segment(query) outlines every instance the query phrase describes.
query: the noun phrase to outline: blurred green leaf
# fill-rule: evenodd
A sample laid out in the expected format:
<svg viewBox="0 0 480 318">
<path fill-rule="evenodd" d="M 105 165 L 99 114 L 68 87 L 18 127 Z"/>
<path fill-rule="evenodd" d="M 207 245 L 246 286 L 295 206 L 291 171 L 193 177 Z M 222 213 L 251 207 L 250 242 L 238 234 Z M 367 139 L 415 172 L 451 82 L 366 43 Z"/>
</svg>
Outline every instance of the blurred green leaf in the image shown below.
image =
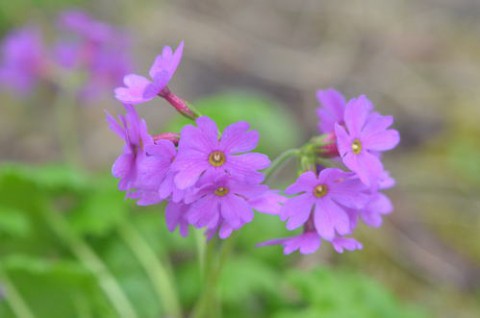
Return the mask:
<svg viewBox="0 0 480 318">
<path fill-rule="evenodd" d="M 422 313 L 415 308 L 398 304 L 393 297 L 386 289 L 376 282 L 361 275 L 343 270 L 331 270 L 324 268 L 318 268 L 312 271 L 290 271 L 287 277 L 292 287 L 300 294 L 295 304 L 302 310 L 306 310 L 309 317 L 314 309 L 320 317 L 366 317 L 370 318 L 377 317 L 425 317 Z M 293 317 L 293 313 L 289 308 L 288 310 L 279 312 L 276 317 Z"/>
<path fill-rule="evenodd" d="M 30 223 L 27 217 L 19 210 L 15 208 L 11 207 L 4 206 L 0 206 L 0 238 L 4 234 L 11 236 L 19 237 L 23 237 L 28 236 L 31 229 Z"/>
<path fill-rule="evenodd" d="M 125 201 L 125 194 L 117 189 L 114 177 L 102 178 L 97 178 L 92 183 L 87 195 L 84 195 L 82 201 L 78 207 L 74 210 L 69 218 L 70 223 L 73 229 L 79 233 L 84 235 L 86 234 L 98 236 L 107 234 L 110 231 L 123 219 L 127 216 L 128 210 L 128 206 Z"/>
<path fill-rule="evenodd" d="M 41 259 L 23 255 L 13 255 L 1 261 L 1 265 L 12 281 L 22 298 L 25 299 L 28 306 L 37 317 L 87 317 L 96 316 L 103 317 L 112 315 L 107 306 L 106 301 L 99 291 L 91 274 L 87 270 L 77 263 L 72 261 L 46 261 Z"/>
<path fill-rule="evenodd" d="M 227 305 L 244 306 L 247 302 L 253 300 L 250 298 L 266 293 L 271 297 L 278 292 L 278 284 L 281 280 L 278 272 L 274 271 L 270 267 L 254 258 L 244 257 L 231 257 L 226 264 L 222 274 L 221 285 L 222 297 Z"/>
<path fill-rule="evenodd" d="M 256 151 L 263 152 L 273 156 L 277 155 L 284 150 L 290 148 L 297 146 L 301 138 L 297 123 L 292 118 L 285 107 L 283 107 L 276 102 L 266 97 L 250 93 L 242 92 L 232 92 L 201 99 L 193 104 L 203 114 L 213 119 L 222 131 L 228 125 L 238 121 L 247 121 L 251 124 L 251 128 L 259 131 L 260 135 L 260 140 Z M 167 130 L 179 132 L 184 125 L 191 123 L 191 121 L 180 117 L 169 124 Z"/>
</svg>

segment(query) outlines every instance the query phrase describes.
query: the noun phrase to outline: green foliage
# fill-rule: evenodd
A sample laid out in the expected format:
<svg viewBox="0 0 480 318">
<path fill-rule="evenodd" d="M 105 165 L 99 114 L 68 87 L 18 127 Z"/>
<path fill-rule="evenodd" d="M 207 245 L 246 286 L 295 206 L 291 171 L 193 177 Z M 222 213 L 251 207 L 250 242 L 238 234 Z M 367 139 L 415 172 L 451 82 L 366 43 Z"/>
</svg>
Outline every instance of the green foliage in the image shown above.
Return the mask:
<svg viewBox="0 0 480 318">
<path fill-rule="evenodd" d="M 249 93 L 241 92 L 233 92 L 206 98 L 197 101 L 193 104 L 202 114 L 211 117 L 218 125 L 221 131 L 228 125 L 237 121 L 247 121 L 251 124 L 251 128 L 259 131 L 260 135 L 260 139 L 259 144 L 256 150 L 274 156 L 286 149 L 296 147 L 301 137 L 297 124 L 286 110 L 279 111 L 282 106 L 272 100 L 265 97 Z M 178 118 L 169 125 L 168 130 L 175 131 L 180 131 L 181 127 L 191 122 L 187 119 L 183 118 Z"/>
<path fill-rule="evenodd" d="M 388 291 L 376 282 L 362 275 L 342 270 L 336 271 L 323 268 L 318 268 L 313 271 L 292 271 L 287 275 L 287 279 L 293 290 L 297 292 L 297 298 L 295 304 L 302 313 L 305 313 L 305 317 L 315 317 L 315 315 L 325 317 L 418 317 L 425 317 L 419 310 L 399 305 Z M 291 309 L 280 311 L 273 317 L 298 317 L 298 312 Z"/>
<path fill-rule="evenodd" d="M 0 317 L 17 317 L 22 309 L 14 306 L 19 301 L 38 317 L 117 317 L 118 313 L 104 284 L 104 272 L 108 271 L 119 291 L 132 306 L 138 317 L 157 317 L 165 315 L 166 309 L 162 301 L 163 297 L 152 283 L 152 278 L 139 258 L 139 251 L 132 248 L 131 239 L 121 231 L 123 225 L 140 234 L 142 248 L 150 250 L 173 280 L 185 314 L 192 311 L 201 292 L 201 274 L 196 257 L 194 235 L 184 239 L 176 233 L 169 233 L 165 228 L 162 205 L 129 212 L 132 206 L 117 189 L 116 180 L 109 176 L 92 176 L 72 168 L 59 166 L 31 167 L 10 164 L 0 167 L 0 285 L 6 290 L 7 300 L 0 302 Z M 388 291 L 367 277 L 344 270 L 321 268 L 308 272 L 295 269 L 296 256 L 284 257 L 279 247 L 255 248 L 255 244 L 263 240 L 286 235 L 283 224 L 271 215 L 257 215 L 254 221 L 234 236 L 236 243 L 234 252 L 226 263 L 220 279 L 220 291 L 224 316 L 230 317 L 424 317 L 409 307 L 400 306 Z"/>
</svg>

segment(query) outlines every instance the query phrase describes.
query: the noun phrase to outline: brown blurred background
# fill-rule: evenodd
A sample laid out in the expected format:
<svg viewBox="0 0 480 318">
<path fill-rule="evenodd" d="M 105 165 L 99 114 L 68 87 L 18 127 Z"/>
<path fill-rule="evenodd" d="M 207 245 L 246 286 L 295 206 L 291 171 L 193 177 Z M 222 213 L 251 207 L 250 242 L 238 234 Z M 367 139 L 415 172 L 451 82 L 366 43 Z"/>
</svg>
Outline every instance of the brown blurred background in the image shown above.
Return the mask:
<svg viewBox="0 0 480 318">
<path fill-rule="evenodd" d="M 316 131 L 316 89 L 335 87 L 350 97 L 367 94 L 382 114 L 394 114 L 403 141 L 398 149 L 386 155 L 386 165 L 397 180 L 397 187 L 390 191 L 396 210 L 379 230 L 362 230 L 360 237 L 365 246 L 364 251 L 335 257 L 330 262 L 347 262 L 381 280 L 400 297 L 430 308 L 437 317 L 476 317 L 480 314 L 480 110 L 480 0 L 421 0 L 417 1 L 381 0 L 326 1 L 312 0 L 246 0 L 108 1 L 74 2 L 98 18 L 127 28 L 134 39 L 137 73 L 145 75 L 155 55 L 167 44 L 175 46 L 185 39 L 184 59 L 171 85 L 179 95 L 191 100 L 232 89 L 248 90 L 263 94 L 279 102 L 297 122 L 305 141 Z M 35 100 L 20 101 L 3 92 L 0 110 L 0 160 L 40 163 L 59 159 L 58 144 L 47 108 L 39 109 Z M 103 108 L 117 114 L 121 109 L 110 95 L 96 105 L 78 109 L 78 126 L 80 130 L 84 157 L 92 170 L 108 170 L 121 145 L 104 123 Z M 26 1 L 15 4 L 2 4 L 3 31 L 31 20 L 46 24 L 65 4 L 46 0 L 45 5 Z M 153 126 L 166 124 L 175 114 L 170 110 L 142 105 L 140 112 Z M 330 257 L 321 253 L 308 260 L 309 266 Z"/>
</svg>

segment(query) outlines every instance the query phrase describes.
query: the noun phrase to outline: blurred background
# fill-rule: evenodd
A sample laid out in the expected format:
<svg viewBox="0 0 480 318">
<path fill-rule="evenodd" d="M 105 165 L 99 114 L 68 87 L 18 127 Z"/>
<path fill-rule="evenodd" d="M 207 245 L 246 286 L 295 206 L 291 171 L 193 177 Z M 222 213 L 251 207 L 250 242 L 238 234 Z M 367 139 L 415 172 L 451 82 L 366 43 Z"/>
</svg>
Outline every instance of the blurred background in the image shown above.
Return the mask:
<svg viewBox="0 0 480 318">
<path fill-rule="evenodd" d="M 317 132 L 315 91 L 335 86 L 348 97 L 367 94 L 381 114 L 392 114 L 403 139 L 399 147 L 385 156 L 385 163 L 398 185 L 388 192 L 396 208 L 379 229 L 361 227 L 357 236 L 364 245 L 363 251 L 337 255 L 326 243 L 316 255 L 283 257 L 280 247 L 255 249 L 255 243 L 288 234 L 279 221 L 263 214 L 237 234 L 235 251 L 222 276 L 222 306 L 226 317 L 382 317 L 480 317 L 480 124 L 480 2 L 475 0 L 425 0 L 415 1 L 383 0 L 324 1 L 318 0 L 270 0 L 140 1 L 20 0 L 0 3 L 0 34 L 3 39 L 14 29 L 29 26 L 42 32 L 45 50 L 51 53 L 58 38 L 72 37 L 56 21 L 62 11 L 76 8 L 123 31 L 132 60 L 129 72 L 146 75 L 151 64 L 164 45 L 176 46 L 185 40 L 184 58 L 169 88 L 213 116 L 223 125 L 245 118 L 263 134 L 259 149 L 273 158 L 287 148 L 299 146 Z M 40 81 L 31 89 L 17 92 L 3 80 L 0 92 L 0 286 L 0 316 L 49 317 L 116 317 L 97 273 L 109 272 L 139 317 L 165 317 L 165 307 L 151 282 L 143 257 L 135 254 L 135 242 L 147 249 L 146 253 L 171 262 L 166 269 L 173 276 L 185 315 L 190 312 L 200 291 L 194 239 L 168 233 L 164 225 L 161 207 L 137 208 L 116 190 L 116 180 L 108 173 L 123 144 L 106 126 L 104 110 L 116 115 L 124 111 L 112 95 L 117 83 L 106 84 L 93 99 L 57 93 L 76 82 L 63 70 L 58 82 Z M 137 107 L 152 132 L 177 131 L 183 122 L 163 101 L 155 100 Z M 286 186 L 293 176 L 280 174 L 275 182 Z M 59 211 L 60 218 L 45 216 L 49 209 Z M 69 154 L 65 154 L 65 144 L 74 144 Z"/>
</svg>

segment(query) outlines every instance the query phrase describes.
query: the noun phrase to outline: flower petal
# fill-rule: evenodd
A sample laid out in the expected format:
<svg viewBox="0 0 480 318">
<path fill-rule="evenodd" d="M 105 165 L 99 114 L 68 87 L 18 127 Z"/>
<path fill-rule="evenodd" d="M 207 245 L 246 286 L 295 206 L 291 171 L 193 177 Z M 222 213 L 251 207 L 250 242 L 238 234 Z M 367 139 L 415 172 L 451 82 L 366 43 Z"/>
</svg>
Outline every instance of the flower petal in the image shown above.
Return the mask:
<svg viewBox="0 0 480 318">
<path fill-rule="evenodd" d="M 286 226 L 288 230 L 292 230 L 304 225 L 307 221 L 311 213 L 314 202 L 309 196 L 304 194 L 299 196 L 288 199 L 281 209 L 280 212 L 280 216 L 283 221 L 287 221 Z"/>
<path fill-rule="evenodd" d="M 346 102 L 344 97 L 337 90 L 330 88 L 331 89 L 321 90 L 317 91 L 317 99 L 323 107 L 317 109 L 317 114 L 320 121 L 318 126 L 320 131 L 324 133 L 328 133 L 333 131 L 335 123 L 343 123 L 344 111 Z"/>
<path fill-rule="evenodd" d="M 309 192 L 313 191 L 313 188 L 318 184 L 318 180 L 317 177 L 313 171 L 308 171 L 303 173 L 296 179 L 296 180 L 293 184 L 286 188 L 285 193 L 291 195 L 303 192 Z"/>
<path fill-rule="evenodd" d="M 145 97 L 144 93 L 146 89 L 151 83 L 149 80 L 142 76 L 134 74 L 129 74 L 124 77 L 124 83 L 126 87 L 120 87 L 115 89 L 115 98 L 124 103 L 131 104 L 136 104 L 145 102 L 154 97 Z"/>
<path fill-rule="evenodd" d="M 251 222 L 253 219 L 254 215 L 252 210 L 245 200 L 234 195 L 226 195 L 220 202 L 220 206 L 221 214 L 224 219 L 233 229 L 237 229 L 246 223 Z"/>
<path fill-rule="evenodd" d="M 349 218 L 346 212 L 335 203 L 327 198 L 322 198 L 324 199 L 318 201 L 315 206 L 314 217 L 314 221 L 315 227 L 319 235 L 326 240 L 331 241 L 335 235 L 335 231 L 342 235 L 350 232 L 350 227 Z"/>
<path fill-rule="evenodd" d="M 369 136 L 363 139 L 364 147 L 372 151 L 385 151 L 390 150 L 396 147 L 400 141 L 400 136 L 397 130 L 389 129 L 391 130 L 386 130 Z"/>
<path fill-rule="evenodd" d="M 351 136 L 355 138 L 360 136 L 361 131 L 365 124 L 369 114 L 373 108 L 373 106 L 369 99 L 366 96 L 362 95 L 357 98 L 350 100 L 347 104 L 345 110 L 345 123 Z"/>
<path fill-rule="evenodd" d="M 217 223 L 220 215 L 219 210 L 218 200 L 216 200 L 211 196 L 207 196 L 192 203 L 186 215 L 188 222 L 192 224 L 198 228 L 204 227 L 209 225 Z"/>
<path fill-rule="evenodd" d="M 248 131 L 250 125 L 246 122 L 237 122 L 226 127 L 223 133 L 221 138 L 220 145 L 221 149 L 226 152 L 235 153 L 250 151 L 254 149 L 257 145 L 259 139 L 259 135 L 257 131 Z"/>
<path fill-rule="evenodd" d="M 191 161 L 187 161 L 183 164 L 174 166 L 178 169 L 178 167 L 182 167 L 178 172 L 174 178 L 175 185 L 180 189 L 185 189 L 190 187 L 194 185 L 198 180 L 200 176 L 208 167 L 206 163 L 202 162 Z"/>
</svg>

